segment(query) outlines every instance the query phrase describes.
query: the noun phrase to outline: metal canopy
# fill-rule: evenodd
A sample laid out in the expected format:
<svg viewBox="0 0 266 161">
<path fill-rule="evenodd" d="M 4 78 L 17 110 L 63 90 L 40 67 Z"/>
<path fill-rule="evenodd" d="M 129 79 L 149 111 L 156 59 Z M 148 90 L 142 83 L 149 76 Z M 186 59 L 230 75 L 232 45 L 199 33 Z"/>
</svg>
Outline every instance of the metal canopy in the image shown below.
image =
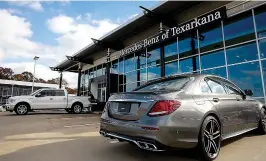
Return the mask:
<svg viewBox="0 0 266 161">
<path fill-rule="evenodd" d="M 143 10 L 144 15 L 153 20 L 158 22 L 162 22 L 165 25 L 170 28 L 175 26 L 178 24 L 176 24 L 174 19 L 168 15 L 167 17 L 167 15 L 163 15 L 155 13 L 155 12 L 148 9 L 142 6 L 138 6 Z"/>
<path fill-rule="evenodd" d="M 59 68 L 57 67 L 51 67 L 49 68 L 53 71 L 57 71 L 59 72 L 66 71 L 71 72 L 78 73 L 78 68 L 76 64 L 72 66 L 71 66 L 66 69 Z"/>
<path fill-rule="evenodd" d="M 53 71 L 62 71 L 62 69 L 57 67 L 51 67 L 49 68 Z"/>
<path fill-rule="evenodd" d="M 88 60 L 81 59 L 76 56 L 66 56 L 68 60 L 76 62 L 79 62 L 87 64 L 93 64 L 93 60 L 91 59 L 86 59 Z"/>
<path fill-rule="evenodd" d="M 120 50 L 124 48 L 125 47 L 121 42 L 117 41 L 113 43 L 112 42 L 108 42 L 100 40 L 99 40 L 92 38 L 91 38 L 93 42 L 96 46 L 99 46 L 106 49 L 109 48 L 115 50 Z"/>
<path fill-rule="evenodd" d="M 130 20 L 124 24 L 121 25 L 107 34 L 97 40 L 95 38 L 94 41 L 97 44 L 93 43 L 90 44 L 73 55 L 73 57 L 77 57 L 81 60 L 85 60 L 89 59 L 94 60 L 99 59 L 99 54 L 96 52 L 101 51 L 102 51 L 109 47 L 113 49 L 113 48 L 117 49 L 121 49 L 123 46 L 122 42 L 137 33 L 144 31 L 148 28 L 158 23 L 156 22 L 158 21 L 154 21 L 154 19 L 148 17 L 142 13 Z M 183 11 L 192 6 L 200 3 L 203 1 L 177 1 L 179 2 L 171 1 L 163 1 L 157 6 L 149 10 L 151 11 L 157 15 L 165 16 L 161 19 L 164 19 L 170 16 Z M 55 68 L 59 68 L 63 70 L 64 71 L 69 71 L 71 66 L 75 65 L 77 61 L 70 60 L 68 59 L 55 66 Z M 98 45 L 98 41 L 101 44 L 103 41 L 104 43 L 109 42 L 109 43 L 110 44 L 104 46 Z M 163 22 L 166 26 L 167 24 L 168 23 Z M 168 24 L 168 25 L 172 25 L 173 24 Z M 170 23 L 172 22 L 167 22 Z"/>
</svg>

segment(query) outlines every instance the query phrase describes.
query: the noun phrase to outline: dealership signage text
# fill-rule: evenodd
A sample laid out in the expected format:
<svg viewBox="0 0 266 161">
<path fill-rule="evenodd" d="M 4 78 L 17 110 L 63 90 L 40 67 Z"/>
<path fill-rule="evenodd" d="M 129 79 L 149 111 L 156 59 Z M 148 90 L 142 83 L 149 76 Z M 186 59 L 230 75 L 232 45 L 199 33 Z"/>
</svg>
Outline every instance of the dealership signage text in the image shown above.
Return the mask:
<svg viewBox="0 0 266 161">
<path fill-rule="evenodd" d="M 223 7 L 219 9 L 206 14 L 200 17 L 194 19 L 190 21 L 183 24 L 179 25 L 176 27 L 170 28 L 163 32 L 153 36 L 145 39 L 126 48 L 121 50 L 120 56 L 124 56 L 135 52 L 145 48 L 156 44 L 163 41 L 170 39 L 174 37 L 180 36 L 182 34 L 205 25 L 214 22 L 218 21 L 225 18 L 226 16 L 226 9 L 227 8 Z"/>
</svg>

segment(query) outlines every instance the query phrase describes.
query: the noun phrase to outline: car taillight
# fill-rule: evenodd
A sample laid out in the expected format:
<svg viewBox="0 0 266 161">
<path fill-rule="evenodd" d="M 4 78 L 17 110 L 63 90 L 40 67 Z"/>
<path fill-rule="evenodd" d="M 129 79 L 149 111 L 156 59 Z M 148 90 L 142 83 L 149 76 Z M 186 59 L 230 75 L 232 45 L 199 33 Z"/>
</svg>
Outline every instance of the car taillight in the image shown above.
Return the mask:
<svg viewBox="0 0 266 161">
<path fill-rule="evenodd" d="M 106 102 L 103 112 L 103 113 L 109 108 L 110 104 L 109 102 Z"/>
<path fill-rule="evenodd" d="M 170 114 L 175 111 L 175 110 L 181 106 L 181 102 L 173 100 L 162 100 L 155 103 L 155 104 L 150 111 L 149 110 L 148 116 L 161 116 Z"/>
</svg>

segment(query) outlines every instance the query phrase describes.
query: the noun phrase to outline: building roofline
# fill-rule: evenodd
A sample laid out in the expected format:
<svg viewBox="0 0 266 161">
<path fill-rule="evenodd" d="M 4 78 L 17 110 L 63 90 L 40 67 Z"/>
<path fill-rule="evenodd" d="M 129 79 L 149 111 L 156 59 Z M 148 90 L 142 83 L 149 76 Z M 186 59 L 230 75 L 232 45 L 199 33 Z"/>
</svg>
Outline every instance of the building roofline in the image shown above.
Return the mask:
<svg viewBox="0 0 266 161">
<path fill-rule="evenodd" d="M 137 15 L 138 16 L 132 18 L 128 20 L 124 23 L 120 25 L 116 28 L 110 31 L 106 34 L 99 38 L 99 40 L 102 40 L 108 37 L 109 36 L 110 36 L 116 32 L 130 24 L 130 23 L 134 22 L 139 19 L 143 17 L 144 17 L 144 13 L 142 11 L 141 13 Z M 95 45 L 93 42 L 89 44 L 75 53 L 75 54 L 72 55 L 75 56 L 76 56 L 87 49 L 94 46 Z M 157 4 L 150 8 L 150 10 L 153 10 L 159 7 L 168 2 L 168 0 L 163 0 L 165 1 L 162 1 L 158 4 Z M 63 61 L 55 66 L 56 67 L 58 67 L 62 65 L 67 62 L 71 62 L 71 61 L 67 59 Z M 74 64 L 76 64 L 75 62 Z"/>
<path fill-rule="evenodd" d="M 26 86 L 30 87 L 32 86 L 32 82 L 20 81 L 10 80 L 0 79 L 0 86 L 1 84 L 8 85 L 13 85 L 22 86 Z M 35 82 L 34 85 L 34 87 L 50 88 L 58 88 L 58 84 L 53 84 L 43 83 L 39 83 Z"/>
</svg>

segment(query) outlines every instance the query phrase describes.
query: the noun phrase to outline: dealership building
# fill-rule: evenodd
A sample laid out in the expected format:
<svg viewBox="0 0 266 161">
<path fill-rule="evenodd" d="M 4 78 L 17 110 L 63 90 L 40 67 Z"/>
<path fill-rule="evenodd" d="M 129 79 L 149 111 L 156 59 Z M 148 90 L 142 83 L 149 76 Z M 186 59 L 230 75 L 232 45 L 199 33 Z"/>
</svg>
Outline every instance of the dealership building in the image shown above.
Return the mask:
<svg viewBox="0 0 266 161">
<path fill-rule="evenodd" d="M 185 1 L 181 2 L 165 1 L 153 8 L 149 9 L 140 6 L 140 14 L 136 17 L 128 22 L 120 26 L 109 33 L 98 39 L 92 38 L 93 43 L 71 56 L 67 56 L 66 60 L 50 69 L 62 73 L 66 71 L 78 73 L 78 95 L 87 95 L 91 92 L 99 101 L 104 102 L 107 100 L 111 93 L 130 91 L 148 81 L 158 78 L 171 75 L 187 73 L 202 73 L 218 75 L 231 80 L 243 89 L 250 89 L 254 92 L 253 97 L 265 102 L 266 70 L 266 3 L 262 1 L 211 1 Z"/>
</svg>

